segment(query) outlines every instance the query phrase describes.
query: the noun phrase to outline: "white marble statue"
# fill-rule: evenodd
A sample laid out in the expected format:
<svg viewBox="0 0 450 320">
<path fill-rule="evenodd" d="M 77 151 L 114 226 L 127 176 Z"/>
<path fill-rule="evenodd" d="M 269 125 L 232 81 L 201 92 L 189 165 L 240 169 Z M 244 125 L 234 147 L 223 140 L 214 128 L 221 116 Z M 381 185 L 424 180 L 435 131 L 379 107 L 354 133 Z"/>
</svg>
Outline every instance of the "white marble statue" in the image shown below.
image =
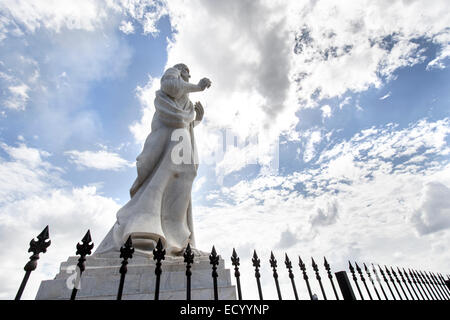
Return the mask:
<svg viewBox="0 0 450 320">
<path fill-rule="evenodd" d="M 137 158 L 137 177 L 130 190 L 131 200 L 117 212 L 117 221 L 97 249 L 96 254 L 101 254 L 111 252 L 117 252 L 131 234 L 134 248 L 144 253 L 151 253 L 160 237 L 166 250 L 166 254 L 176 256 L 182 254 L 188 243 L 195 247 L 192 212 L 191 195 L 192 184 L 197 172 L 198 163 L 196 154 L 193 127 L 202 120 L 204 111 L 202 105 L 198 102 L 194 105 L 189 99 L 189 93 L 202 91 L 210 87 L 211 81 L 206 78 L 201 79 L 197 85 L 189 83 L 190 76 L 188 67 L 183 64 L 178 64 L 166 71 L 161 79 L 161 89 L 156 92 L 155 103 L 155 112 L 151 126 L 151 132 L 146 139 L 142 153 Z"/>
</svg>

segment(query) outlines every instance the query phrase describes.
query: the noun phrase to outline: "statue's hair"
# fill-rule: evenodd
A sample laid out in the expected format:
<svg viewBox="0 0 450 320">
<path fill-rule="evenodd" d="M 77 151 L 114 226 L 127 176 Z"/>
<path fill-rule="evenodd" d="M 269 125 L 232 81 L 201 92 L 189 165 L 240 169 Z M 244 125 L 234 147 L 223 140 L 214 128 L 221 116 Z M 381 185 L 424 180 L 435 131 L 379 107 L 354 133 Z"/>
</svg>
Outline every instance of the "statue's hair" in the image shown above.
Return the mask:
<svg viewBox="0 0 450 320">
<path fill-rule="evenodd" d="M 189 73 L 189 68 L 187 67 L 188 66 L 182 63 L 180 63 L 173 66 L 173 67 L 181 71 L 184 69 L 188 71 Z"/>
</svg>

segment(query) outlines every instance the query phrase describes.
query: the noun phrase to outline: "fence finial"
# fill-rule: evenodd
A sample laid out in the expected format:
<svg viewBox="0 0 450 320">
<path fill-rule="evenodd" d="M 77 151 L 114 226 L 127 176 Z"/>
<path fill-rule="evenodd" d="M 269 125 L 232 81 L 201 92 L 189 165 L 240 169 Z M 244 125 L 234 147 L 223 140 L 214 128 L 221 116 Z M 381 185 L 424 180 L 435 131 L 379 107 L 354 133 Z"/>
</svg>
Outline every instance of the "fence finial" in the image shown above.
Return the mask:
<svg viewBox="0 0 450 320">
<path fill-rule="evenodd" d="M 154 300 L 159 300 L 160 279 L 160 278 L 162 271 L 161 265 L 162 267 L 161 260 L 165 259 L 166 250 L 164 248 L 163 250 L 163 245 L 161 239 L 162 238 L 159 238 L 156 246 L 153 250 L 153 258 L 156 262 L 156 266 L 155 270 L 156 278 L 155 289 Z"/>
<path fill-rule="evenodd" d="M 45 253 L 47 249 L 50 245 L 51 241 L 49 238 L 49 229 L 48 224 L 43 230 L 37 237 L 37 241 L 33 238 L 30 242 L 28 252 L 32 252 L 33 254 L 29 259 L 29 260 L 24 267 L 25 274 L 20 286 L 16 295 L 15 300 L 20 300 L 21 297 L 31 273 L 33 271 L 37 268 L 37 262 L 40 253 Z"/>
<path fill-rule="evenodd" d="M 79 283 L 81 280 L 81 276 L 85 269 L 85 267 L 86 255 L 90 255 L 94 245 L 91 238 L 90 230 L 89 229 L 83 238 L 82 237 L 81 243 L 77 243 L 76 249 L 77 247 L 76 255 L 80 255 L 77 266 L 80 272 L 79 277 L 77 277 L 76 282 L 72 291 L 71 298 L 69 299 L 74 300 L 75 300 L 77 293 L 79 285 Z"/>
<path fill-rule="evenodd" d="M 288 270 L 289 277 L 291 281 L 291 284 L 293 288 L 294 296 L 296 300 L 299 300 L 298 295 L 295 284 L 294 275 L 292 271 L 292 263 L 289 258 L 286 252 L 285 255 L 285 263 L 286 267 Z"/>
<path fill-rule="evenodd" d="M 255 269 L 255 276 L 257 284 L 259 296 L 260 300 L 264 300 L 263 299 L 262 291 L 260 281 L 260 276 L 261 276 L 259 271 L 260 265 L 260 260 L 257 255 L 256 250 L 254 250 L 254 252 L 252 260 L 253 266 Z"/>
<path fill-rule="evenodd" d="M 273 270 L 273 275 L 276 287 L 279 300 L 283 300 L 282 299 L 281 293 L 278 281 L 278 276 L 276 268 L 277 268 L 277 261 L 272 251 L 271 250 L 271 254 L 269 262 L 270 262 L 271 267 Z"/>
<path fill-rule="evenodd" d="M 305 281 L 308 291 L 309 295 L 311 300 L 313 300 L 313 295 L 310 286 L 309 281 L 306 270 L 306 266 L 304 262 L 302 260 L 300 256 L 299 257 L 299 266 L 303 274 L 303 278 Z"/>
<path fill-rule="evenodd" d="M 117 301 L 122 299 L 122 295 L 125 277 L 127 270 L 128 259 L 131 259 L 134 252 L 134 247 L 133 249 L 132 242 L 131 235 L 130 235 L 124 245 L 120 249 L 120 258 L 123 258 L 119 272 L 121 275 L 117 297 Z"/>
<path fill-rule="evenodd" d="M 231 258 L 232 264 L 234 267 L 235 272 L 234 273 L 236 279 L 238 295 L 238 300 L 242 300 L 241 286 L 240 283 L 240 273 L 239 271 L 240 259 L 237 254 L 235 250 L 235 248 L 233 248 L 233 250 Z"/>
<path fill-rule="evenodd" d="M 194 260 L 194 254 L 191 249 L 190 244 L 189 242 L 188 244 L 183 255 L 184 259 L 184 261 L 186 264 L 186 278 L 187 282 L 186 289 L 186 300 L 191 300 L 191 274 L 192 276 L 191 268 L 191 264 L 193 264 Z"/>
<path fill-rule="evenodd" d="M 219 263 L 219 257 L 217 254 L 215 247 L 213 245 L 211 253 L 209 257 L 210 263 L 212 266 L 213 287 L 214 291 L 214 300 L 218 300 L 218 296 L 217 279 L 218 275 L 217 270 L 217 266 Z"/>
<path fill-rule="evenodd" d="M 334 293 L 337 300 L 340 300 L 336 289 L 334 284 L 332 275 L 330 265 L 327 260 L 325 256 L 324 259 L 324 266 L 327 272 L 329 280 L 330 280 L 332 287 Z"/>
</svg>

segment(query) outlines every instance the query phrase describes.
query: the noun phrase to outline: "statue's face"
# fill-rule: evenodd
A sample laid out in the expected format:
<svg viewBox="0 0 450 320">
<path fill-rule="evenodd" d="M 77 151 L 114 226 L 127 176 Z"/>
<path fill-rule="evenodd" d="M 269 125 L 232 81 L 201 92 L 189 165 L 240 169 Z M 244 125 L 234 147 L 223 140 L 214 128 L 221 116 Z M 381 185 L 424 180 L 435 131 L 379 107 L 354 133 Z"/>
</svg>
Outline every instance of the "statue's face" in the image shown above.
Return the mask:
<svg viewBox="0 0 450 320">
<path fill-rule="evenodd" d="M 184 67 L 181 71 L 181 76 L 184 81 L 189 82 L 189 78 L 191 77 L 189 73 L 189 69 L 185 68 Z"/>
</svg>

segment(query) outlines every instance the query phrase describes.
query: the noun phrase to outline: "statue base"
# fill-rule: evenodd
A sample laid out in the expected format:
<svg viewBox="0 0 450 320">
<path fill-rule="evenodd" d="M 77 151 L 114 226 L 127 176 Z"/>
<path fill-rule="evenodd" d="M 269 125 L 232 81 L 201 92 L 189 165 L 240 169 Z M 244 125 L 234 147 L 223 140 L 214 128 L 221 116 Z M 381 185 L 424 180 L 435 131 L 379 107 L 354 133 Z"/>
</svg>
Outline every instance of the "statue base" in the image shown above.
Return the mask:
<svg viewBox="0 0 450 320">
<path fill-rule="evenodd" d="M 116 254 L 95 254 L 92 256 L 88 256 L 86 262 L 86 268 L 82 275 L 76 298 L 76 300 L 116 300 L 120 279 L 119 269 L 122 261 Z M 156 278 L 155 271 L 155 262 L 151 255 L 136 254 L 129 261 L 127 273 L 125 279 L 122 296 L 122 300 L 154 300 Z M 77 279 L 76 266 L 79 258 L 74 256 L 61 263 L 60 270 L 53 280 L 46 280 L 42 281 L 35 300 L 70 300 L 71 293 Z M 186 300 L 186 267 L 183 257 L 172 257 L 168 256 L 162 262 L 162 270 L 159 295 L 159 300 Z M 212 269 L 207 255 L 196 256 L 192 266 L 191 287 L 191 300 L 214 300 Z M 220 259 L 217 271 L 218 294 L 220 300 L 236 300 L 236 291 L 231 282 L 230 269 L 225 269 L 223 259 Z"/>
</svg>

